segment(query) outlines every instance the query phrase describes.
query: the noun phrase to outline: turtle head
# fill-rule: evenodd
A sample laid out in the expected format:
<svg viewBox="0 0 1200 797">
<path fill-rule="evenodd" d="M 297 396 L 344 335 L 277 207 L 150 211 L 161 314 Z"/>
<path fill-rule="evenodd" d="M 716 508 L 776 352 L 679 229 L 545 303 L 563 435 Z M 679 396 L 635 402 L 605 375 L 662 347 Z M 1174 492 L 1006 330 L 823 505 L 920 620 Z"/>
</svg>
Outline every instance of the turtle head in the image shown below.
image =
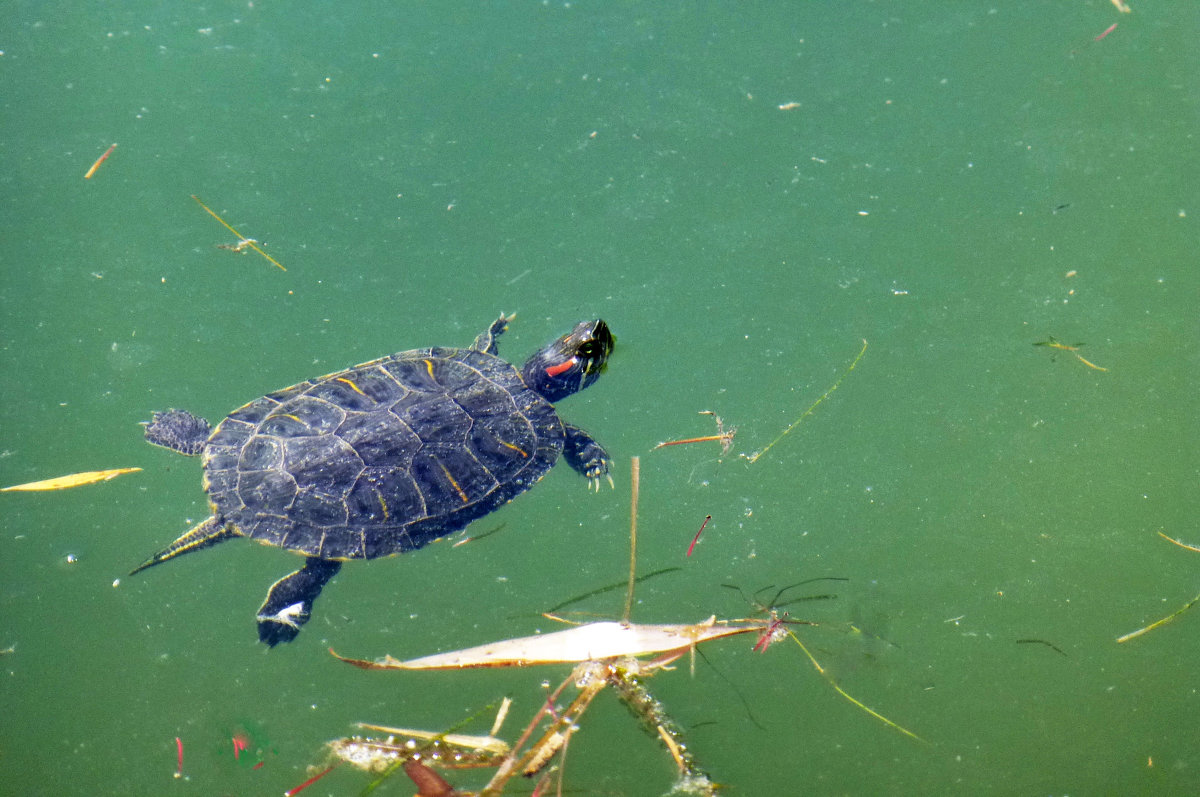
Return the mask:
<svg viewBox="0 0 1200 797">
<path fill-rule="evenodd" d="M 531 356 L 522 369 L 522 375 L 527 385 L 552 403 L 583 389 L 593 383 L 604 369 L 608 358 L 614 348 L 615 340 L 607 324 L 601 319 L 578 323 L 571 332 L 552 342 Z"/>
</svg>

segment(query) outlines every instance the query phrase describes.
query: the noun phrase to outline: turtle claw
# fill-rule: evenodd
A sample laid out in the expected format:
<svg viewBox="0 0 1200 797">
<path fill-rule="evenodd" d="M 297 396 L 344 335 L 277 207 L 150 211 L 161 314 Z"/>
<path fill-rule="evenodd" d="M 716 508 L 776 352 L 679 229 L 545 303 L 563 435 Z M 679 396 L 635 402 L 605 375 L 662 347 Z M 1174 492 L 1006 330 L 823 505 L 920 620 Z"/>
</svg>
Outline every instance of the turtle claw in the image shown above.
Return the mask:
<svg viewBox="0 0 1200 797">
<path fill-rule="evenodd" d="M 609 469 L 611 461 L 606 458 L 590 466 L 584 475 L 588 478 L 588 487 L 589 491 L 594 491 L 598 494 L 601 489 L 601 479 L 606 479 L 611 489 L 615 489 L 615 484 Z"/>
<path fill-rule="evenodd" d="M 302 568 L 277 581 L 271 588 L 266 599 L 257 614 L 259 640 L 271 647 L 294 640 L 303 626 L 310 618 L 313 604 L 327 582 L 340 570 L 341 562 L 310 557 Z"/>
<path fill-rule="evenodd" d="M 487 354 L 498 355 L 496 339 L 507 330 L 507 324 L 516 317 L 516 313 L 507 315 L 501 312 L 499 318 L 490 325 L 488 329 L 478 335 L 470 348 Z"/>
<path fill-rule="evenodd" d="M 609 472 L 611 461 L 603 447 L 580 428 L 570 424 L 564 424 L 566 437 L 563 454 L 568 464 L 575 470 L 589 480 L 589 488 L 599 492 L 601 478 L 607 478 L 610 485 L 614 485 Z"/>
<path fill-rule="evenodd" d="M 274 615 L 257 614 L 259 639 L 270 647 L 285 642 L 290 642 L 299 634 L 301 626 L 309 620 L 311 615 L 311 602 L 301 601 L 282 608 Z"/>
</svg>

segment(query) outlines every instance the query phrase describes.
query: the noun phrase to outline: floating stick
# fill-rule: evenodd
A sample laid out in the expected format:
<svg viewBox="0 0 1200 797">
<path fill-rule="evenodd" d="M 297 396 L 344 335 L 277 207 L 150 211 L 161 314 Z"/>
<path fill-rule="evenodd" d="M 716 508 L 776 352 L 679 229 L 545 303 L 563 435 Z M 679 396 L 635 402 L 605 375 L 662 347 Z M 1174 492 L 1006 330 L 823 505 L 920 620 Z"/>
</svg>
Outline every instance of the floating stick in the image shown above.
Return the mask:
<svg viewBox="0 0 1200 797">
<path fill-rule="evenodd" d="M 65 489 L 110 480 L 121 475 L 141 471 L 141 468 L 133 467 L 80 473 L 63 476 L 40 481 L 0 488 L 0 492 L 17 491 L 49 491 Z"/>
<path fill-rule="evenodd" d="M 91 179 L 100 166 L 111 154 L 118 145 L 114 143 L 97 159 L 84 175 L 84 179 Z"/>
<path fill-rule="evenodd" d="M 838 388 L 846 376 L 855 368 L 867 349 L 867 341 L 863 339 L 862 348 L 858 354 L 830 388 L 802 413 L 803 414 L 763 449 L 750 455 L 741 455 L 751 463 L 755 462 L 794 429 L 807 417 L 812 414 L 814 410 Z"/>
<path fill-rule="evenodd" d="M 699 530 L 694 537 L 686 552 L 686 556 L 690 557 L 706 525 L 711 519 L 711 515 L 706 515 L 706 517 L 702 523 Z"/>
<path fill-rule="evenodd" d="M 1079 349 L 1084 343 L 1066 344 L 1062 343 L 1050 335 L 1046 341 L 1034 342 L 1034 346 L 1046 347 L 1069 352 L 1085 365 L 1095 370 L 1104 371 L 1109 371 L 1106 367 L 1100 366 L 1086 359 L 1079 353 Z"/>
<path fill-rule="evenodd" d="M 239 238 L 238 245 L 247 245 L 283 271 L 288 271 L 280 263 L 267 253 L 254 241 L 244 236 L 230 225 L 216 213 L 207 206 L 195 195 L 190 195 L 201 207 L 231 232 Z"/>
<path fill-rule="evenodd" d="M 652 450 L 657 450 L 664 447 L 702 442 L 719 441 L 722 445 L 722 455 L 727 454 L 732 446 L 733 440 L 737 430 L 737 426 L 726 429 L 722 419 L 712 411 L 704 410 L 698 414 L 714 416 L 717 427 L 718 434 L 662 442 L 658 443 Z"/>
<path fill-rule="evenodd" d="M 308 787 L 331 772 L 340 762 L 334 762 L 332 765 L 295 787 L 284 792 L 284 797 L 292 797 Z"/>
<path fill-rule="evenodd" d="M 1097 365 L 1086 359 L 1077 352 L 1073 352 L 1074 356 L 1085 365 L 1095 370 L 1104 371 L 1108 371 L 1108 368 Z"/>
<path fill-rule="evenodd" d="M 631 508 L 630 541 L 631 549 L 628 587 L 622 622 L 629 625 L 634 595 L 634 590 L 636 582 L 637 517 L 639 493 L 640 457 L 634 456 L 631 459 Z"/>
<path fill-rule="evenodd" d="M 546 610 L 543 615 L 551 615 L 565 607 L 597 595 L 626 586 L 626 580 L 595 589 L 562 602 Z M 653 577 L 680 570 L 679 566 L 660 569 L 641 576 L 636 579 L 638 583 Z"/>
<path fill-rule="evenodd" d="M 915 740 L 925 743 L 924 739 L 880 714 L 856 699 L 843 690 L 817 661 L 796 635 L 789 630 L 788 634 L 797 644 L 822 676 L 837 692 L 856 706 L 875 718 Z"/>
<path fill-rule="evenodd" d="M 1069 657 L 1066 653 L 1051 642 L 1041 639 L 1032 639 L 1020 639 L 1016 640 L 1016 644 L 1039 644 L 1044 645 L 1052 649 L 1061 655 Z"/>
<path fill-rule="evenodd" d="M 501 524 L 492 529 L 477 535 L 464 537 L 451 545 L 452 548 L 456 548 L 476 540 L 482 539 L 498 532 L 505 528 L 506 523 L 501 523 Z"/>
<path fill-rule="evenodd" d="M 670 446 L 715 441 L 725 441 L 729 436 L 718 434 L 684 439 L 660 442 L 652 450 Z"/>
<path fill-rule="evenodd" d="M 1168 536 L 1158 531 L 1159 536 L 1183 548 L 1196 552 L 1200 552 L 1200 547 L 1194 546 Z"/>
<path fill-rule="evenodd" d="M 1123 643 L 1140 636 L 1146 633 L 1170 622 L 1200 601 L 1200 594 L 1199 594 L 1182 607 L 1173 613 L 1149 625 L 1122 636 L 1117 639 L 1117 643 Z"/>
</svg>

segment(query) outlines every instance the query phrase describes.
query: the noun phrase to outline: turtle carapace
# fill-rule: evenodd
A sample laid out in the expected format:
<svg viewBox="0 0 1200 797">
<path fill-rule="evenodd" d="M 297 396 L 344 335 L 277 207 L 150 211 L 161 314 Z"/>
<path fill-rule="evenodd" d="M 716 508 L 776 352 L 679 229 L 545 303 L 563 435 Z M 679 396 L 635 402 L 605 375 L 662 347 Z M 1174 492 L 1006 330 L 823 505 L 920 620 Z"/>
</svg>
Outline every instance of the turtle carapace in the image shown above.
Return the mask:
<svg viewBox="0 0 1200 797">
<path fill-rule="evenodd" d="M 615 342 L 604 320 L 585 321 L 538 351 L 519 369 L 497 356 L 497 340 L 511 318 L 501 315 L 467 348 L 430 348 L 405 351 L 277 391 L 240 407 L 211 429 L 207 421 L 180 409 L 156 413 L 144 432 L 148 442 L 201 458 L 212 514 L 132 572 L 239 535 L 306 556 L 304 566 L 273 584 L 257 615 L 259 639 L 271 646 L 294 639 L 310 616 L 314 601 L 345 560 L 383 557 L 414 550 L 454 532 L 503 505 L 541 479 L 561 455 L 594 486 L 609 475 L 610 458 L 586 431 L 560 420 L 553 403 L 592 384 L 602 372 Z"/>
</svg>

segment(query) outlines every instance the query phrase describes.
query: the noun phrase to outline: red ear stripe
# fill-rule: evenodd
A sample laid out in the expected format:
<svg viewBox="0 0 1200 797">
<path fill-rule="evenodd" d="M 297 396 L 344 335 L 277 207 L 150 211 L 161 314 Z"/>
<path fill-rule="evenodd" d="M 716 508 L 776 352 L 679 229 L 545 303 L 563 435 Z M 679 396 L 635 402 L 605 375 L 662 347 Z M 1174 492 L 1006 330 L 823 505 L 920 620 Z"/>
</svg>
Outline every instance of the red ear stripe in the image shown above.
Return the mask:
<svg viewBox="0 0 1200 797">
<path fill-rule="evenodd" d="M 557 365 L 548 367 L 545 370 L 546 374 L 551 377 L 555 377 L 571 369 L 576 363 L 575 358 L 571 358 Z"/>
</svg>

